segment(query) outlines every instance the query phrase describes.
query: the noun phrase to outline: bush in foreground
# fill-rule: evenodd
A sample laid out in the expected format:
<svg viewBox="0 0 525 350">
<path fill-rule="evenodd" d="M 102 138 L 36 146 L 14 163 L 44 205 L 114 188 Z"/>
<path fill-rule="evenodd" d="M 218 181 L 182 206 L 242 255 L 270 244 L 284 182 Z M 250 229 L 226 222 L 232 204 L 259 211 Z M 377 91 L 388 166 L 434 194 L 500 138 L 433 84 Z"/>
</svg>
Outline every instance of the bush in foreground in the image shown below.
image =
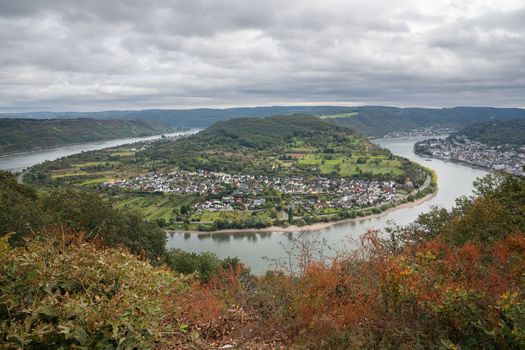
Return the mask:
<svg viewBox="0 0 525 350">
<path fill-rule="evenodd" d="M 39 234 L 23 247 L 10 248 L 7 236 L 0 238 L 0 341 L 5 348 L 25 348 L 40 349 L 55 348 L 102 349 L 127 348 L 150 348 L 161 339 L 167 328 L 163 323 L 166 311 L 161 303 L 169 294 L 178 293 L 188 286 L 168 270 L 153 267 L 148 263 L 120 248 L 107 248 L 92 242 L 86 242 L 82 236 L 70 231 L 59 231 Z"/>
<path fill-rule="evenodd" d="M 363 236 L 355 250 L 342 253 L 328 261 L 320 254 L 323 240 L 297 241 L 297 255 L 289 255 L 298 261 L 298 269 L 290 262 L 289 272 L 270 272 L 261 277 L 250 277 L 236 259 L 222 262 L 210 254 L 197 255 L 174 250 L 166 257 L 166 263 L 177 271 L 187 273 L 199 272 L 201 278 L 181 277 L 163 268 L 155 268 L 119 248 L 107 248 L 68 231 L 37 235 L 23 247 L 10 249 L 4 236 L 0 247 L 0 344 L 13 348 L 124 348 L 217 349 L 227 344 L 248 349 L 439 349 L 524 349 L 525 345 L 525 228 L 524 178 L 487 178 L 476 184 L 477 197 L 460 199 L 456 208 L 436 210 L 421 216 L 413 226 L 388 228 L 389 237 L 377 232 L 370 232 Z M 309 235 L 298 235 L 296 240 L 307 240 Z"/>
</svg>

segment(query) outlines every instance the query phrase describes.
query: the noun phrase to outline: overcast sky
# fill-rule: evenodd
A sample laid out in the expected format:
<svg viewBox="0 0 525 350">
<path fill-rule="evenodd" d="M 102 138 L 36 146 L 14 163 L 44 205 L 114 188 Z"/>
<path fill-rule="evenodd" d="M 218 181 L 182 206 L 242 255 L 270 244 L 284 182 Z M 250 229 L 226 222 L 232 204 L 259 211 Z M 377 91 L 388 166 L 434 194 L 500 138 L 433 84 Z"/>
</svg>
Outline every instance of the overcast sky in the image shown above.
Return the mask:
<svg viewBox="0 0 525 350">
<path fill-rule="evenodd" d="M 266 1 L 262 0 L 134 0 L 116 1 L 0 0 L 0 111 L 88 111 L 114 109 L 176 108 L 312 104 L 422 106 L 438 107 L 460 105 L 525 107 L 525 0 L 501 0 L 414 1 L 394 0 L 377 1 L 285 0 Z"/>
</svg>

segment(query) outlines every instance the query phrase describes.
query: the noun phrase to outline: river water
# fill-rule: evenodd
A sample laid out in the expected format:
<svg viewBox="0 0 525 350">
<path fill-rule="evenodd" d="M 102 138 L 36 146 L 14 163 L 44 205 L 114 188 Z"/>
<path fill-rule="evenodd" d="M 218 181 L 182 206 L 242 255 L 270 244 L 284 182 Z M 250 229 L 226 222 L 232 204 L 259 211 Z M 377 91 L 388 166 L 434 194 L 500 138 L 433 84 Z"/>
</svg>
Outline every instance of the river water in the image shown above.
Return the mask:
<svg viewBox="0 0 525 350">
<path fill-rule="evenodd" d="M 381 229 L 388 225 L 390 221 L 403 225 L 414 221 L 420 213 L 427 211 L 433 206 L 452 207 L 457 197 L 471 194 L 473 189 L 473 181 L 477 178 L 486 175 L 485 171 L 454 163 L 434 159 L 429 161 L 414 154 L 413 147 L 415 142 L 425 139 L 425 137 L 412 137 L 410 138 L 384 139 L 373 140 L 374 142 L 398 155 L 408 158 L 435 170 L 438 176 L 439 191 L 433 198 L 417 206 L 401 208 L 380 217 L 365 218 L 358 221 L 341 223 L 330 227 L 315 231 L 298 233 L 266 232 L 255 233 L 251 232 L 230 234 L 222 233 L 213 235 L 209 234 L 192 235 L 181 233 L 170 234 L 167 243 L 167 248 L 178 248 L 193 252 L 213 252 L 221 258 L 230 257 L 238 257 L 251 269 L 253 273 L 260 274 L 270 268 L 274 259 L 286 258 L 285 247 L 289 246 L 293 237 L 299 234 L 325 239 L 328 245 L 336 249 L 347 249 L 352 247 L 351 239 L 356 239 L 369 229 L 374 228 Z M 60 147 L 52 149 L 34 151 L 8 156 L 0 157 L 0 169 L 14 171 L 19 171 L 46 160 L 52 160 L 84 151 L 106 148 L 129 143 L 160 138 L 160 135 L 148 137 L 121 139 Z M 167 134 L 165 136 L 181 136 L 196 131 Z"/>
<path fill-rule="evenodd" d="M 131 143 L 142 141 L 158 139 L 162 137 L 162 135 L 155 135 L 153 136 L 117 139 L 85 143 L 40 150 L 24 152 L 6 156 L 0 156 L 0 170 L 6 170 L 14 172 L 23 170 L 29 167 L 48 160 L 55 160 L 67 156 L 87 151 L 108 148 Z M 167 137 L 174 137 L 192 134 L 197 132 L 199 130 L 190 130 L 164 134 Z"/>
<path fill-rule="evenodd" d="M 197 252 L 212 251 L 221 258 L 230 257 L 238 257 L 249 267 L 253 273 L 261 274 L 273 266 L 273 262 L 277 259 L 286 259 L 287 255 L 285 249 L 290 247 L 294 235 L 309 235 L 314 239 L 323 238 L 332 250 L 342 250 L 352 248 L 352 240 L 357 239 L 369 229 L 386 227 L 390 221 L 403 225 L 413 222 L 419 214 L 429 210 L 431 206 L 438 206 L 450 208 L 454 205 L 457 197 L 471 194 L 473 189 L 473 182 L 476 178 L 486 175 L 485 171 L 454 163 L 433 159 L 429 161 L 416 155 L 412 149 L 415 142 L 425 139 L 425 137 L 409 137 L 411 138 L 379 139 L 373 141 L 386 149 L 390 149 L 393 153 L 415 161 L 436 171 L 438 178 L 439 191 L 433 198 L 414 207 L 407 207 L 392 211 L 381 217 L 364 218 L 358 221 L 341 223 L 321 230 L 297 233 L 267 232 L 253 232 L 229 234 L 225 233 L 213 234 L 194 234 L 174 233 L 170 234 L 167 244 L 168 248 L 179 248 L 186 251 Z"/>
</svg>

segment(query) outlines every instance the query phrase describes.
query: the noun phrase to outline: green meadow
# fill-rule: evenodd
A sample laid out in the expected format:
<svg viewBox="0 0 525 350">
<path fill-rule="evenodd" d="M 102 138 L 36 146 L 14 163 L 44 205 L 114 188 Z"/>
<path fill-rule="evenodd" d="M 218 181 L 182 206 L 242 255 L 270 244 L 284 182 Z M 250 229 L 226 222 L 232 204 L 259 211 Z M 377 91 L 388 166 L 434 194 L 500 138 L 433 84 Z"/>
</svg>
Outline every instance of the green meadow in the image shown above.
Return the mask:
<svg viewBox="0 0 525 350">
<path fill-rule="evenodd" d="M 349 118 L 354 117 L 358 115 L 358 112 L 351 112 L 347 113 L 343 113 L 330 115 L 323 115 L 319 117 L 322 119 L 334 119 L 345 118 Z"/>
<path fill-rule="evenodd" d="M 199 196 L 171 194 L 135 194 L 128 196 L 119 196 L 118 200 L 114 203 L 116 208 L 128 210 L 136 210 L 142 213 L 147 220 L 163 219 L 167 221 L 171 220 L 175 220 L 178 214 L 179 216 L 181 205 L 192 206 L 199 201 Z"/>
<path fill-rule="evenodd" d="M 298 161 L 299 165 L 310 166 L 317 166 L 322 174 L 330 174 L 335 172 L 340 176 L 350 177 L 364 174 L 379 175 L 403 175 L 403 170 L 400 160 L 392 159 L 385 155 L 372 156 L 358 155 L 351 155 L 353 156 L 334 154 L 335 155 L 317 154 L 307 154 Z"/>
</svg>

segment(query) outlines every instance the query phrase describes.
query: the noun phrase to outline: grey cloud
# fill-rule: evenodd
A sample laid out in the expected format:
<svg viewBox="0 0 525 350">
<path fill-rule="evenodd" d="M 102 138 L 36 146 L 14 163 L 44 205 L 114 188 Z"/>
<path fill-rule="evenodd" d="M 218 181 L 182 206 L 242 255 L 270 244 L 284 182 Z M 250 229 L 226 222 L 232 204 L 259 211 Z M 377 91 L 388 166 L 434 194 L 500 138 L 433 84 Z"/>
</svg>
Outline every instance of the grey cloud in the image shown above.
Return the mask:
<svg viewBox="0 0 525 350">
<path fill-rule="evenodd" d="M 492 9 L 480 1 L 458 6 L 443 0 L 417 6 L 408 0 L 324 1 L 179 0 L 78 1 L 0 1 L 0 41 L 4 44 L 0 54 L 0 110 L 81 110 L 248 105 L 284 103 L 334 103 L 438 106 L 467 105 L 525 106 L 525 6 L 518 0 L 508 2 L 508 9 Z"/>
</svg>

